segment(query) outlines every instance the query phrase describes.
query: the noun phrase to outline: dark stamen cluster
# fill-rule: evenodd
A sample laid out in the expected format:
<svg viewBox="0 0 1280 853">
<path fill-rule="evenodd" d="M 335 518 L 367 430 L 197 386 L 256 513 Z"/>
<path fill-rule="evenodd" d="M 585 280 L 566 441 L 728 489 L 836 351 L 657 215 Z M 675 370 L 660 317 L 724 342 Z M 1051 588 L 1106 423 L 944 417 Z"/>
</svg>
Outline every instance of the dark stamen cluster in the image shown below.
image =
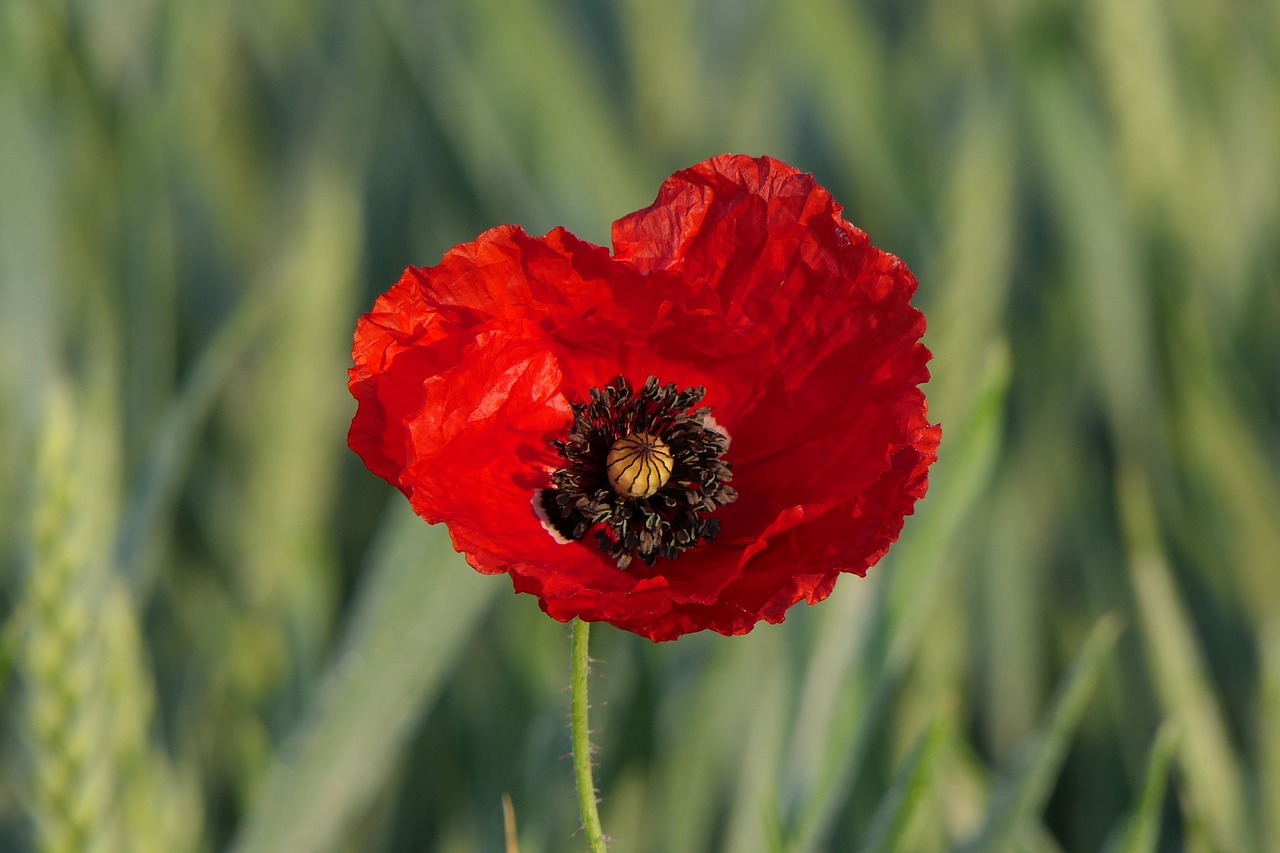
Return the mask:
<svg viewBox="0 0 1280 853">
<path fill-rule="evenodd" d="M 574 418 L 567 440 L 552 442 L 566 463 L 552 475 L 554 487 L 541 493 L 542 508 L 555 529 L 568 539 L 582 539 L 595 525 L 598 545 L 624 570 L 635 557 L 652 566 L 658 556 L 673 559 L 702 540 L 711 541 L 720 531 L 720 521 L 706 515 L 736 500 L 737 492 L 727 484 L 733 476 L 729 465 L 722 458 L 729 440 L 724 434 L 703 424 L 711 409 L 704 407 L 689 411 L 706 396 L 702 386 L 679 391 L 674 384 L 660 385 L 652 375 L 636 393 L 624 377 L 618 376 L 602 389 L 591 388 L 589 403 L 572 404 Z M 673 470 L 665 485 L 647 497 L 623 497 L 609 482 L 606 458 L 617 440 L 641 432 L 665 442 L 673 459 Z"/>
</svg>

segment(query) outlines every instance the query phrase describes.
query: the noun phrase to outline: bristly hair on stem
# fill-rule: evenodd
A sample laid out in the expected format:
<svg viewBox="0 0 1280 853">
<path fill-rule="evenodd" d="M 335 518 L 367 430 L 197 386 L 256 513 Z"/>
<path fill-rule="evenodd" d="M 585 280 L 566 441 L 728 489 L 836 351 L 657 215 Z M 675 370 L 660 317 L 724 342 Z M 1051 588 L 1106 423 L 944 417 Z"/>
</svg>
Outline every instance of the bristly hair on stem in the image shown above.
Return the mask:
<svg viewBox="0 0 1280 853">
<path fill-rule="evenodd" d="M 589 623 L 576 619 L 572 622 L 571 683 L 571 721 L 573 758 L 582 825 L 591 853 L 606 853 L 606 844 L 598 813 L 596 792 L 593 777 L 588 716 Z"/>
</svg>

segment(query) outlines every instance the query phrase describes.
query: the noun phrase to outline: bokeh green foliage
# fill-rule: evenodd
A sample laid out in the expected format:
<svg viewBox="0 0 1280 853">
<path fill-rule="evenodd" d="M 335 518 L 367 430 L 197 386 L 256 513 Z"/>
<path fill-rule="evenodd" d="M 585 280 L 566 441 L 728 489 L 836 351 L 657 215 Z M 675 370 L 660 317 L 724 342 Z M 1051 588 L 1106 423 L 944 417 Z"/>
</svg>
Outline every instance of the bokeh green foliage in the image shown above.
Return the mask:
<svg viewBox="0 0 1280 853">
<path fill-rule="evenodd" d="M 606 627 L 593 632 L 602 819 L 617 851 L 1280 849 L 1280 190 L 1280 4 L 1191 0 L 801 2 L 445 0 L 423 3 L 11 0 L 0 6 L 0 609 L 0 850 L 502 850 L 501 794 L 511 794 L 524 853 L 580 847 L 567 746 L 567 631 L 498 579 L 478 576 L 345 449 L 347 353 L 355 317 L 409 264 L 433 264 L 447 247 L 505 221 L 539 233 L 558 224 L 603 243 L 611 220 L 648 203 L 666 174 L 721 150 L 772 154 L 815 173 L 877 244 L 905 258 L 918 275 L 936 361 L 928 398 L 945 435 L 930 491 L 892 554 L 864 580 L 845 578 L 828 602 L 740 638 L 697 635 L 659 646 Z"/>
</svg>

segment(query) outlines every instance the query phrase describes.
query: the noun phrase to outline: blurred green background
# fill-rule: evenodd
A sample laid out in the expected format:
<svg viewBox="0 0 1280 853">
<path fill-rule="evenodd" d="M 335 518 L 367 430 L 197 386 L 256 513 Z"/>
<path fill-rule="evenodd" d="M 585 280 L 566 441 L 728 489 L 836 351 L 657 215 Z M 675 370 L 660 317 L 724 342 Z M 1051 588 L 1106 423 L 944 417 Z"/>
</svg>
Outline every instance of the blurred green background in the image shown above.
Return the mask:
<svg viewBox="0 0 1280 853">
<path fill-rule="evenodd" d="M 582 849 L 567 750 L 568 631 L 501 579 L 478 576 L 346 448 L 348 353 L 356 316 L 410 264 L 434 264 L 449 246 L 505 221 L 607 242 L 611 220 L 649 203 L 667 174 L 718 152 L 769 153 L 815 174 L 878 245 L 904 258 L 919 277 L 935 362 L 928 400 L 945 433 L 930 492 L 892 553 L 864 580 L 845 578 L 829 601 L 737 639 L 701 634 L 660 646 L 602 625 L 593 632 L 593 697 L 603 821 L 614 851 L 1023 850 L 1280 850 L 1280 4 L 1157 0 L 863 0 L 549 0 L 340 3 L 335 0 L 6 0 L 0 8 L 0 849 L 7 851 L 502 851 L 502 794 L 512 797 L 523 853 Z"/>
</svg>

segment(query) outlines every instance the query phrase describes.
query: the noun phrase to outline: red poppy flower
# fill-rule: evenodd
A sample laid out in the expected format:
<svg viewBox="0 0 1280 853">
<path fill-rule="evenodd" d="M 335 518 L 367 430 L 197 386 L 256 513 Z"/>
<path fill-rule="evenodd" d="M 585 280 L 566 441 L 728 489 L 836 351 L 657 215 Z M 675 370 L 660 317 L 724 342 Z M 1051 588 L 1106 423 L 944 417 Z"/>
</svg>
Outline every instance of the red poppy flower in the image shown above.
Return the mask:
<svg viewBox="0 0 1280 853">
<path fill-rule="evenodd" d="M 348 441 L 372 471 L 401 489 L 424 520 L 447 523 L 455 546 L 477 571 L 510 574 L 516 591 L 536 594 L 544 611 L 558 620 L 600 620 L 659 641 L 707 628 L 726 634 L 747 633 L 759 619 L 780 623 L 793 603 L 825 599 L 842 571 L 861 575 L 885 553 L 925 489 L 941 431 L 928 423 L 921 384 L 928 378 L 923 315 L 908 303 L 918 284 L 901 260 L 875 248 L 813 177 L 770 158 L 723 155 L 679 172 L 664 183 L 654 204 L 613 223 L 613 253 L 558 229 L 536 238 L 513 226 L 501 226 L 449 251 L 437 267 L 410 268 L 357 324 L 349 385 L 358 405 Z"/>
</svg>

